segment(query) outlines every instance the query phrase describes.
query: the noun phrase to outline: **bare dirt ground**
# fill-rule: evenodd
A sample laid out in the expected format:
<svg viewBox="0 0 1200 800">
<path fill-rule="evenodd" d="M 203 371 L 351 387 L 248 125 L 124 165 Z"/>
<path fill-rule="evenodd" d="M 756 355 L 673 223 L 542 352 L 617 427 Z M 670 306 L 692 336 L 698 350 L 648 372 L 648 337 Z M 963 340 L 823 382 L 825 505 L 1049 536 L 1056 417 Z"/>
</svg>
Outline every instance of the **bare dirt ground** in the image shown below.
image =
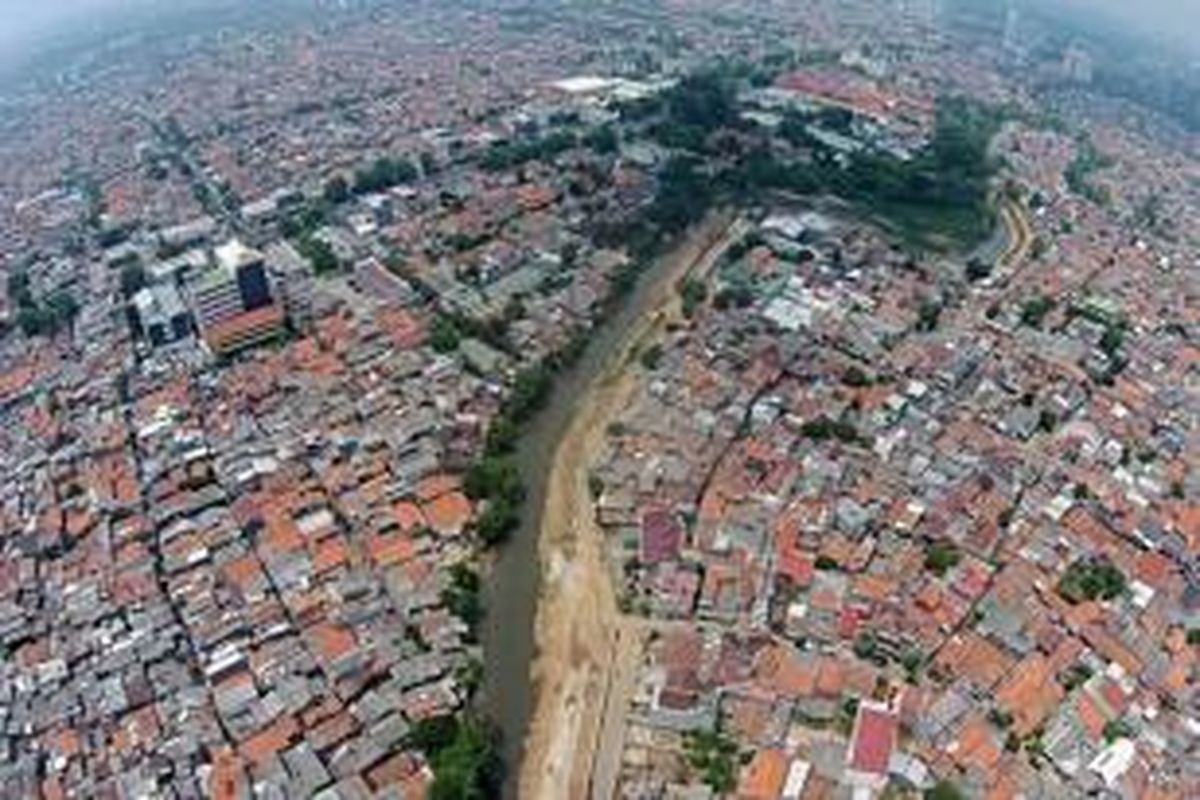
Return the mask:
<svg viewBox="0 0 1200 800">
<path fill-rule="evenodd" d="M 643 628 L 638 621 L 620 614 L 610 575 L 603 533 L 595 522 L 588 480 L 590 467 L 603 445 L 607 429 L 627 403 L 637 384 L 637 371 L 629 368 L 642 344 L 680 313 L 677 285 L 686 275 L 707 272 L 746 229 L 729 214 L 718 214 L 696 228 L 668 258 L 670 262 L 654 282 L 640 324 L 634 325 L 586 394 L 578 399 L 578 408 L 556 454 L 549 478 L 539 543 L 543 582 L 536 623 L 538 653 L 533 669 L 536 697 L 519 778 L 519 796 L 525 800 L 558 800 L 610 794 L 619 766 L 625 707 L 642 648 Z"/>
</svg>

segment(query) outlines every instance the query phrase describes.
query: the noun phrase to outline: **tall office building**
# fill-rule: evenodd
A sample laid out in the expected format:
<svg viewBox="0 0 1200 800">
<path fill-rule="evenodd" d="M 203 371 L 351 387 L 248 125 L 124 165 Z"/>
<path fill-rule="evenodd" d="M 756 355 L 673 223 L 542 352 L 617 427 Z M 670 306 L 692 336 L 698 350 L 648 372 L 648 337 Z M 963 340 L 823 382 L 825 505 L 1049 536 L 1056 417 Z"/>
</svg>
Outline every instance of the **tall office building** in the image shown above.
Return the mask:
<svg viewBox="0 0 1200 800">
<path fill-rule="evenodd" d="M 1013 4 L 1012 0 L 1008 0 L 1006 7 L 1004 31 L 1002 43 L 1005 50 L 1014 53 L 1018 52 L 1021 47 L 1021 16 L 1018 8 Z"/>
<path fill-rule="evenodd" d="M 231 241 L 215 250 L 215 263 L 192 280 L 190 286 L 191 300 L 202 336 L 213 352 L 224 355 L 268 340 L 282 333 L 285 317 L 283 306 L 274 298 L 263 254 L 236 241 Z"/>
<path fill-rule="evenodd" d="M 1062 67 L 1063 74 L 1068 80 L 1078 83 L 1088 84 L 1093 80 L 1094 64 L 1091 56 L 1080 44 L 1074 43 L 1064 51 Z"/>
</svg>

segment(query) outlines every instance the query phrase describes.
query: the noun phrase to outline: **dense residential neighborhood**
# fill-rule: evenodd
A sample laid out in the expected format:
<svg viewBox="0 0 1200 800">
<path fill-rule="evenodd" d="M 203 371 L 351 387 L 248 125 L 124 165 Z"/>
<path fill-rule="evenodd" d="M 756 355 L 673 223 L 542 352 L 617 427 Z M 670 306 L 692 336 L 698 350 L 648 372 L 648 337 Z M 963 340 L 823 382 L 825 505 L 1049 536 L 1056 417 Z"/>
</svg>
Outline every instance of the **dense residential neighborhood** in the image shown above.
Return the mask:
<svg viewBox="0 0 1200 800">
<path fill-rule="evenodd" d="M 113 42 L 46 81 L 13 75 L 0 105 L 0 317 L 0 721 L 0 796 L 18 797 L 625 798 L 1105 797 L 1181 799 L 1200 795 L 1200 172 L 1195 125 L 1100 88 L 1104 54 L 1075 36 L 1059 49 L 1039 17 L 946 10 L 972 3 L 688 0 L 670 3 L 401 3 L 279 14 L 246 8 L 201 30 Z M 555 494 L 513 464 L 525 430 L 549 402 L 587 404 L 552 394 L 628 301 L 648 304 L 615 362 L 621 394 L 583 452 L 585 507 L 573 519 L 592 543 L 545 544 L 520 578 L 550 596 L 533 619 L 507 619 L 491 575 L 506 540 L 568 526 L 531 503 Z M 484 619 L 538 633 L 523 675 L 492 675 Z M 484 686 L 526 681 L 539 697 L 524 719 L 488 719 Z M 594 624 L 562 617 L 554 595 L 587 592 L 591 579 L 607 587 Z M 662 284 L 670 298 L 655 309 L 637 288 Z M 602 553 L 590 578 L 577 551 Z"/>
</svg>

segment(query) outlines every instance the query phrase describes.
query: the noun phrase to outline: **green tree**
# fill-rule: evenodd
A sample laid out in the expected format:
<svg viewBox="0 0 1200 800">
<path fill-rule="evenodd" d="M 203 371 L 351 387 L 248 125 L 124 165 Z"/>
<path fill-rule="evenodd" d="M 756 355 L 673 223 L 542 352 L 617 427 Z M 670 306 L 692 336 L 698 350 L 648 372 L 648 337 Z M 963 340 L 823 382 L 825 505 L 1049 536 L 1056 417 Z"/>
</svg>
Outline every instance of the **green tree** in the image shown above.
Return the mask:
<svg viewBox="0 0 1200 800">
<path fill-rule="evenodd" d="M 552 376 L 547 366 L 540 364 L 524 369 L 518 374 L 504 411 L 518 424 L 525 422 L 548 401 L 553 385 Z"/>
<path fill-rule="evenodd" d="M 353 184 L 353 193 L 359 195 L 379 192 L 400 184 L 414 181 L 419 175 L 417 169 L 409 160 L 400 158 L 380 157 L 366 168 L 355 172 Z"/>
<path fill-rule="evenodd" d="M 924 792 L 924 796 L 925 800 L 967 800 L 967 796 L 950 780 L 944 779 L 939 781 L 931 788 Z"/>
<path fill-rule="evenodd" d="M 699 172 L 697 160 L 689 157 L 676 157 L 668 161 L 658 176 L 658 190 L 647 215 L 650 222 L 667 235 L 679 233 L 702 218 L 710 207 L 714 196 L 711 182 Z"/>
<path fill-rule="evenodd" d="M 926 549 L 925 560 L 925 568 L 940 577 L 944 575 L 959 564 L 961 560 L 961 554 L 956 545 L 948 541 L 935 541 Z"/>
<path fill-rule="evenodd" d="M 918 309 L 918 318 L 916 326 L 917 330 L 923 332 L 931 332 L 937 329 L 943 308 L 941 303 L 935 300 L 927 299 L 922 301 Z"/>
<path fill-rule="evenodd" d="M 18 306 L 33 304 L 33 300 L 28 272 L 20 267 L 9 272 L 6 283 L 7 296 L 12 304 Z"/>
<path fill-rule="evenodd" d="M 1056 304 L 1052 298 L 1044 295 L 1038 295 L 1023 303 L 1020 318 L 1021 324 L 1029 327 L 1040 328 L 1048 314 L 1052 311 Z"/>
<path fill-rule="evenodd" d="M 122 295 L 126 298 L 131 298 L 147 285 L 146 272 L 140 261 L 133 261 L 122 268 L 120 275 L 120 283 Z"/>
<path fill-rule="evenodd" d="M 1137 733 L 1131 724 L 1126 721 L 1121 719 L 1108 721 L 1104 726 L 1103 733 L 1106 743 L 1111 744 L 1119 739 L 1126 738 L 1133 738 Z"/>
<path fill-rule="evenodd" d="M 1082 558 L 1072 563 L 1060 579 L 1056 588 L 1058 593 L 1070 603 L 1075 604 L 1087 601 L 1104 600 L 1112 600 L 1125 593 L 1127 584 L 1124 574 L 1105 557 Z"/>
<path fill-rule="evenodd" d="M 485 456 L 468 470 L 464 478 L 464 491 L 472 500 L 480 500 L 490 498 L 505 498 L 516 503 L 524 498 L 524 490 L 519 472 L 510 459 L 493 456 Z"/>
<path fill-rule="evenodd" d="M 51 317 L 52 325 L 55 329 L 71 323 L 79 313 L 80 307 L 73 295 L 68 291 L 60 289 L 51 293 L 46 299 L 46 308 Z"/>
<path fill-rule="evenodd" d="M 469 716 L 461 720 L 450 717 L 439 717 L 417 723 L 410 734 L 409 742 L 426 754 L 435 777 L 428 794 L 431 800 L 487 800 L 498 795 L 503 776 L 503 766 L 499 752 L 499 736 L 494 727 L 483 721 Z"/>
<path fill-rule="evenodd" d="M 660 137 L 670 146 L 682 145 L 685 149 L 702 150 L 708 134 L 722 128 L 735 126 L 738 121 L 737 109 L 734 85 L 716 70 L 688 75 L 665 95 L 666 121 L 659 127 Z"/>
<path fill-rule="evenodd" d="M 408 745 L 427 754 L 440 752 L 451 746 L 458 734 L 460 723 L 456 718 L 450 715 L 441 715 L 417 720 L 410 731 L 407 739 Z"/>
<path fill-rule="evenodd" d="M 866 660 L 873 660 L 878 654 L 878 642 L 874 634 L 868 631 L 864 631 L 857 636 L 853 645 L 853 651 L 858 658 Z"/>
<path fill-rule="evenodd" d="M 613 154 L 619 149 L 620 140 L 613 126 L 603 126 L 591 132 L 586 139 L 586 144 L 597 154 L 606 155 Z"/>
<path fill-rule="evenodd" d="M 22 305 L 18 308 L 17 319 L 17 324 L 24 336 L 31 338 L 44 335 L 51 332 L 50 320 L 44 309 L 36 305 Z"/>
<path fill-rule="evenodd" d="M 476 638 L 478 629 L 486 614 L 482 596 L 482 583 L 478 574 L 465 564 L 456 564 L 450 571 L 451 583 L 441 594 L 442 603 L 468 627 L 472 639 Z"/>
<path fill-rule="evenodd" d="M 651 371 L 656 370 L 661 363 L 663 355 L 663 349 L 661 344 L 656 343 L 651 345 L 642 351 L 639 358 L 640 362 L 644 368 Z"/>
<path fill-rule="evenodd" d="M 747 308 L 753 304 L 755 298 L 753 289 L 744 283 L 735 283 L 721 288 L 715 295 L 713 299 L 713 307 L 720 311 L 726 310 L 732 307 L 740 309 Z"/>
<path fill-rule="evenodd" d="M 680 289 L 682 300 L 682 310 L 685 317 L 691 319 L 707 299 L 708 291 L 706 284 L 693 278 L 687 278 Z"/>
<path fill-rule="evenodd" d="M 296 248 L 299 253 L 308 260 L 315 274 L 324 275 L 340 271 L 342 266 L 331 246 L 327 241 L 314 235 L 305 235 L 296 242 Z"/>
<path fill-rule="evenodd" d="M 494 546 L 504 542 L 520 523 L 520 515 L 516 504 L 505 498 L 500 497 L 488 500 L 484 510 L 476 522 L 476 532 L 482 542 L 487 546 Z"/>
<path fill-rule="evenodd" d="M 323 196 L 326 201 L 334 205 L 339 205 L 350 199 L 351 195 L 351 188 L 348 181 L 342 175 L 335 175 L 326 182 L 323 189 Z"/>
<path fill-rule="evenodd" d="M 978 258 L 972 258 L 967 262 L 966 269 L 966 276 L 968 280 L 973 283 L 983 280 L 990 276 L 993 268 L 990 263 Z"/>
<path fill-rule="evenodd" d="M 460 333 L 454 320 L 446 315 L 439 315 L 434 319 L 430 333 L 430 344 L 436 353 L 447 354 L 457 350 L 460 342 Z"/>
<path fill-rule="evenodd" d="M 689 764 L 700 773 L 702 780 L 718 795 L 731 792 L 736 784 L 736 772 L 738 752 L 736 744 L 718 731 L 705 731 L 689 735 L 685 740 L 684 748 Z"/>
</svg>

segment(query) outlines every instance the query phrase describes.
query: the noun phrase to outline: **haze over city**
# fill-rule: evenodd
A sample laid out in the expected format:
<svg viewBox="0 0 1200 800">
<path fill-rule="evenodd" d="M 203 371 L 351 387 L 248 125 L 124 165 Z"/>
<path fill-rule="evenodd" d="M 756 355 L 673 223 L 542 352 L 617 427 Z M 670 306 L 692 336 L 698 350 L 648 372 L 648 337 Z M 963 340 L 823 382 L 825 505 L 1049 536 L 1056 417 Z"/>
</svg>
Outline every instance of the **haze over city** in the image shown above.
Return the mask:
<svg viewBox="0 0 1200 800">
<path fill-rule="evenodd" d="M 1193 800 L 1200 786 L 1200 80 L 1197 12 L 1158 0 L 529 0 L 0 0 L 0 780 L 0 798 L 151 797 L 461 800 L 1008 800 L 1019 797 Z"/>
<path fill-rule="evenodd" d="M 159 13 L 175 12 L 185 5 L 178 0 L 47 0 L 37 3 L 30 3 L 23 0 L 0 0 L 0 11 L 5 24 L 0 32 L 0 44 L 17 45 L 66 25 L 78 25 L 89 17 L 127 14 L 131 11 Z M 1038 5 L 1054 3 L 1086 13 L 1099 13 L 1158 34 L 1163 34 L 1179 42 L 1191 42 L 1200 49 L 1200 7 L 1175 0 L 1144 0 L 1134 3 L 1117 0 L 1049 0 Z M 226 0 L 185 0 L 188 6 L 202 7 L 216 3 L 227 5 Z M 880 0 L 880 6 L 886 8 L 888 0 Z"/>
</svg>

